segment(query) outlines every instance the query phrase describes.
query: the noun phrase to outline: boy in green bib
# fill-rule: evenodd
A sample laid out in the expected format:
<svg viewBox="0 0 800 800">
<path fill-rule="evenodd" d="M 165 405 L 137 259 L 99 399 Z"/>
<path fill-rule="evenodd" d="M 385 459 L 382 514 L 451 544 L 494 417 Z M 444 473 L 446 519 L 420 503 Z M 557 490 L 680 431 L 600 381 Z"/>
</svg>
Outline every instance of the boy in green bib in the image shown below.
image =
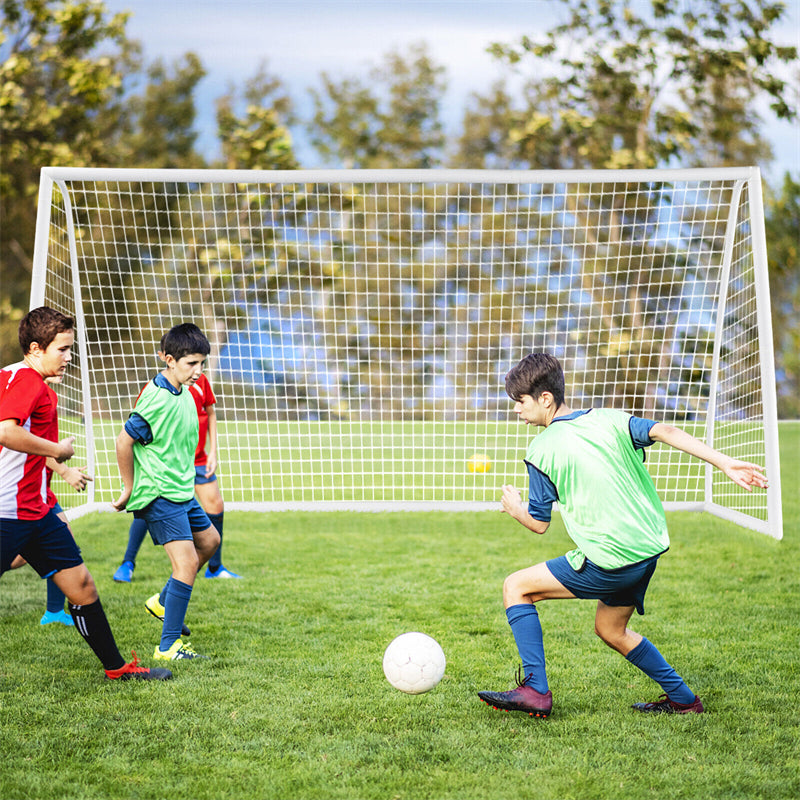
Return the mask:
<svg viewBox="0 0 800 800">
<path fill-rule="evenodd" d="M 199 437 L 199 424 L 195 402 L 189 389 L 200 376 L 211 345 L 196 325 L 186 323 L 172 328 L 161 341 L 166 367 L 142 391 L 130 416 L 116 442 L 117 459 L 124 486 L 122 493 L 113 504 L 116 509 L 133 511 L 135 517 L 146 522 L 154 543 L 163 546 L 171 561 L 172 575 L 162 591 L 147 600 L 146 607 L 149 612 L 163 621 L 161 641 L 155 649 L 154 658 L 158 660 L 191 659 L 201 657 L 181 635 L 188 635 L 184 620 L 197 573 L 219 546 L 219 535 L 194 496 L 194 459 Z"/>
<path fill-rule="evenodd" d="M 557 501 L 566 529 L 577 548 L 562 556 L 516 572 L 506 578 L 503 589 L 506 612 L 523 664 L 515 689 L 505 692 L 479 692 L 480 698 L 497 709 L 522 711 L 532 716 L 547 717 L 552 710 L 552 695 L 547 682 L 541 627 L 535 603 L 549 599 L 596 598 L 595 632 L 606 643 L 659 684 L 665 693 L 655 702 L 633 704 L 635 710 L 653 713 L 703 713 L 703 704 L 652 644 L 627 626 L 634 611 L 644 614 L 644 596 L 659 557 L 670 547 L 664 511 L 650 475 L 644 465 L 644 449 L 656 442 L 664 443 L 714 465 L 747 491 L 768 486 L 759 466 L 728 457 L 676 427 L 613 410 L 572 411 L 564 401 L 565 381 L 560 363 L 551 355 L 538 353 L 527 356 L 506 375 L 506 391 L 514 401 L 514 412 L 526 423 L 544 427 L 531 442 L 525 459 L 529 475 L 529 498 L 526 506 L 515 488 L 502 486 L 502 510 L 534 533 L 544 534 L 550 524 L 552 503 Z"/>
</svg>

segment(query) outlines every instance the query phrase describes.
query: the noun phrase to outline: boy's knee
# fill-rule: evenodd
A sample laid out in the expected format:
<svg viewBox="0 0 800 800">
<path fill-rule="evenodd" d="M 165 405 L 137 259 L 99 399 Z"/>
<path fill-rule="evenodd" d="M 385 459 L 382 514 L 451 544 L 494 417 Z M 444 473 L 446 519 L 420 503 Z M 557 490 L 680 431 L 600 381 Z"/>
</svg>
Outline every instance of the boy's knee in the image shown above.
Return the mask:
<svg viewBox="0 0 800 800">
<path fill-rule="evenodd" d="M 61 590 L 72 605 L 88 605 L 93 603 L 98 599 L 98 595 L 95 583 L 84 563 L 77 567 L 57 573 L 53 577 L 56 584 Z"/>
<path fill-rule="evenodd" d="M 506 577 L 503 584 L 503 596 L 504 604 L 506 608 L 517 603 L 524 602 L 525 597 L 519 576 L 516 572 Z"/>
</svg>

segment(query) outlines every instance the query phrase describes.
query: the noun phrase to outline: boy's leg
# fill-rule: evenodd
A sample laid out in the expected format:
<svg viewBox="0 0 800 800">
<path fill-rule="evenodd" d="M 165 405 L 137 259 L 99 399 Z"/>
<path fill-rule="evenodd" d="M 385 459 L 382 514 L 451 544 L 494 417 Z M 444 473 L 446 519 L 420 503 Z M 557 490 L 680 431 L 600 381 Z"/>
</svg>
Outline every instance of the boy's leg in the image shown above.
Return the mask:
<svg viewBox="0 0 800 800">
<path fill-rule="evenodd" d="M 214 554 L 220 545 L 220 536 L 216 528 L 213 525 L 208 528 L 200 531 L 193 531 L 194 548 L 195 548 L 199 564 L 198 569 L 205 565 Z"/>
<path fill-rule="evenodd" d="M 538 716 L 548 716 L 552 707 L 552 696 L 548 688 L 546 673 L 542 631 L 535 602 L 547 599 L 569 599 L 575 596 L 555 578 L 544 563 L 513 573 L 504 581 L 503 594 L 507 617 L 523 664 L 523 676 L 518 680 L 519 688 L 506 692 L 479 692 L 481 699 L 494 707 L 522 711 Z"/>
<path fill-rule="evenodd" d="M 666 695 L 666 701 L 659 703 L 637 704 L 633 707 L 645 711 L 680 711 L 687 709 L 694 711 L 702 711 L 702 705 L 696 695 L 670 665 L 666 661 L 656 647 L 644 637 L 628 628 L 627 625 L 635 609 L 635 606 L 610 606 L 598 600 L 595 624 L 595 631 L 600 638 L 661 686 Z"/>
<path fill-rule="evenodd" d="M 217 479 L 206 483 L 195 483 L 195 491 L 197 498 L 220 537 L 220 542 L 214 553 L 210 557 L 208 561 L 208 567 L 205 573 L 206 578 L 222 577 L 227 578 L 240 578 L 241 576 L 224 568 L 222 561 L 224 514 L 224 504 Z"/>
<path fill-rule="evenodd" d="M 116 670 L 124 666 L 125 662 L 117 646 L 109 624 L 99 599 L 93 579 L 85 565 L 81 564 L 75 567 L 58 571 L 53 576 L 53 581 L 69 600 L 69 609 L 76 627 L 81 635 L 107 670 Z"/>
<path fill-rule="evenodd" d="M 56 584 L 51 577 L 46 579 L 47 593 L 46 610 L 40 621 L 40 625 L 45 625 L 55 623 L 60 623 L 67 626 L 73 626 L 74 622 L 71 616 L 65 612 L 64 607 L 66 596 Z"/>
<path fill-rule="evenodd" d="M 135 565 L 136 558 L 147 533 L 147 523 L 144 519 L 134 518 L 131 523 L 129 530 L 129 537 L 122 563 L 113 575 L 113 579 L 117 582 L 131 582 Z"/>
<path fill-rule="evenodd" d="M 198 556 L 193 541 L 182 539 L 165 543 L 164 548 L 170 559 L 172 567 L 172 575 L 162 591 L 164 612 L 161 641 L 158 648 L 165 653 L 180 637 L 183 623 L 191 596 L 193 586 L 199 565 Z"/>
<path fill-rule="evenodd" d="M 204 531 L 192 533 L 193 540 L 180 539 L 167 542 L 163 545 L 172 563 L 172 576 L 162 591 L 164 611 L 164 617 L 161 640 L 155 654 L 156 658 L 173 658 L 178 659 L 199 657 L 187 643 L 180 641 L 181 631 L 185 630 L 184 621 L 191 597 L 194 581 L 200 567 L 219 544 L 216 530 L 212 527 Z M 200 550 L 195 545 L 199 540 Z"/>
</svg>

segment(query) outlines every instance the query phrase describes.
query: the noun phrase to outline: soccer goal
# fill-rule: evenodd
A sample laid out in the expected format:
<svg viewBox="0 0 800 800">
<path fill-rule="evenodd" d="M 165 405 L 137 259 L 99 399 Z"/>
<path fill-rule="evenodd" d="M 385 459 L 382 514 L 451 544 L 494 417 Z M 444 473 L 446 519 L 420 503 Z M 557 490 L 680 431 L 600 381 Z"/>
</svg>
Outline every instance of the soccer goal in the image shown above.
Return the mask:
<svg viewBox="0 0 800 800">
<path fill-rule="evenodd" d="M 612 406 L 684 427 L 726 453 L 765 465 L 771 482 L 769 491 L 746 493 L 706 466 L 666 447 L 654 446 L 647 461 L 667 510 L 704 510 L 780 539 L 782 532 L 775 388 L 760 174 L 757 168 L 633 171 L 217 171 L 45 168 L 41 179 L 31 305 L 48 304 L 77 318 L 76 358 L 59 390 L 62 432 L 78 436 L 78 462 L 87 463 L 95 479 L 86 495 L 57 491 L 71 515 L 107 507 L 120 487 L 113 443 L 143 384 L 160 369 L 157 353 L 161 335 L 174 324 L 191 320 L 203 329 L 213 345 L 206 369 L 218 399 L 220 480 L 228 509 L 480 510 L 497 508 L 501 483 L 525 487 L 524 446 L 534 431 L 517 422 L 503 384 L 505 372 L 530 351 L 547 350 L 563 361 L 572 408 Z"/>
</svg>

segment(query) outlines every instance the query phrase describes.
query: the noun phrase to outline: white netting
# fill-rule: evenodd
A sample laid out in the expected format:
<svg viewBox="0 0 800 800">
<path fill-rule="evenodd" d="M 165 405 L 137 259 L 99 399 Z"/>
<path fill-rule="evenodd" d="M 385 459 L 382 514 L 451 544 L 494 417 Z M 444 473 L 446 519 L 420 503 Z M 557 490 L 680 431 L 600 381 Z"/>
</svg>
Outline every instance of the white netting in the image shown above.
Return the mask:
<svg viewBox="0 0 800 800">
<path fill-rule="evenodd" d="M 74 314 L 77 295 L 84 322 L 83 373 L 90 384 L 91 412 L 81 402 L 79 369 L 72 368 L 61 391 L 63 427 L 92 422 L 95 502 L 110 502 L 119 486 L 113 441 L 142 386 L 160 367 L 155 355 L 162 333 L 177 322 L 193 321 L 205 331 L 213 347 L 207 370 L 218 398 L 220 477 L 227 506 L 410 508 L 430 504 L 457 509 L 497 502 L 500 483 L 526 484 L 523 453 L 530 431 L 516 421 L 502 383 L 506 371 L 531 350 L 550 350 L 564 363 L 571 407 L 612 406 L 683 426 L 726 452 L 764 463 L 767 454 L 748 184 L 740 173 L 702 171 L 677 179 L 668 173 L 501 174 L 477 180 L 476 173 L 418 173 L 410 180 L 358 172 L 324 173 L 151 173 L 95 175 L 61 170 L 53 195 L 43 301 Z M 707 486 L 705 466 L 666 447 L 648 452 L 648 464 L 668 507 L 701 507 L 709 501 L 766 522 L 766 494 L 747 494 L 723 480 Z M 470 472 L 467 459 L 477 452 L 490 457 L 489 472 Z M 70 223 L 74 231 L 74 266 L 67 246 Z M 715 386 L 714 425 L 707 417 Z"/>
</svg>

